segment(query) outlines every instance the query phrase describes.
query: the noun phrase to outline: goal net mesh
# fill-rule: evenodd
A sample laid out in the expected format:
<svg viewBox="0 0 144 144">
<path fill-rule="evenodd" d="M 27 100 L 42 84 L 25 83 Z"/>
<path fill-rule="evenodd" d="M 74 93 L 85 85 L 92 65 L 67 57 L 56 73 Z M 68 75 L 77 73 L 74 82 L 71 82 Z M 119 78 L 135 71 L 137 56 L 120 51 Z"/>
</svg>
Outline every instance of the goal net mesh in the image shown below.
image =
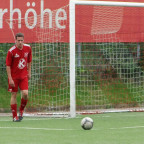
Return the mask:
<svg viewBox="0 0 144 144">
<path fill-rule="evenodd" d="M 102 111 L 104 112 L 112 110 L 143 110 L 144 100 L 144 77 L 143 68 L 140 63 L 142 59 L 141 56 L 143 47 L 142 43 L 132 41 L 135 36 L 135 32 L 133 28 L 136 22 L 132 20 L 127 27 L 131 26 L 129 30 L 130 34 L 128 40 L 124 40 L 128 33 L 127 29 L 121 31 L 124 25 L 124 10 L 128 11 L 127 18 L 131 18 L 131 12 L 135 16 L 139 15 L 137 8 L 112 7 L 106 6 L 76 6 L 76 54 L 75 52 L 76 60 L 76 68 L 76 111 L 82 113 L 96 113 Z M 29 83 L 29 101 L 27 111 L 34 112 L 41 112 L 53 114 L 53 113 L 66 114 L 70 112 L 70 70 L 69 66 L 70 60 L 69 33 L 69 5 L 65 6 L 60 9 L 66 11 L 67 16 L 63 12 L 58 15 L 66 19 L 60 19 L 58 22 L 61 28 L 57 27 L 55 18 L 54 17 L 50 23 L 50 15 L 45 15 L 43 18 L 43 25 L 41 22 L 41 17 L 37 16 L 37 22 L 29 37 L 30 38 L 36 37 L 38 40 L 31 44 L 33 53 L 32 72 L 32 77 Z M 13 20 L 13 28 L 12 30 L 14 34 L 18 32 L 16 28 L 19 22 L 18 20 Z M 34 17 L 29 17 L 28 20 L 29 25 L 33 24 Z M 52 15 L 56 15 L 57 10 L 52 11 Z M 25 24 L 23 18 L 21 21 L 21 25 Z"/>
<path fill-rule="evenodd" d="M 30 105 L 29 109 L 31 108 L 32 110 L 40 112 L 45 112 L 51 114 L 57 113 L 60 114 L 67 114 L 69 111 L 70 96 L 69 77 L 69 46 L 68 42 L 63 41 L 64 36 L 62 35 L 65 33 L 69 33 L 65 31 L 63 27 L 67 26 L 67 21 L 61 20 L 60 22 L 61 28 L 57 28 L 56 23 L 55 17 L 53 17 L 51 22 L 50 24 L 49 15 L 45 15 L 43 19 L 44 22 L 42 27 L 41 22 L 41 18 L 39 17 L 35 30 L 37 39 L 38 40 L 35 44 L 33 50 L 33 54 L 32 75 L 32 79 L 30 82 Z M 68 11 L 68 6 L 66 6 L 61 8 L 62 12 L 64 9 L 67 13 Z M 68 16 L 63 14 L 65 13 L 59 13 L 59 17 L 66 17 Z M 52 15 L 56 15 L 57 10 L 53 10 L 55 11 L 52 11 Z"/>
<path fill-rule="evenodd" d="M 135 29 L 135 22 L 134 20 L 129 23 L 124 21 L 124 15 L 127 19 L 132 18 L 131 14 L 134 16 L 138 16 L 140 13 L 136 10 L 139 8 L 131 8 L 103 6 L 76 6 L 76 39 L 80 40 L 77 47 L 76 56 L 76 98 L 77 110 L 84 112 L 91 112 L 93 113 L 111 111 L 124 111 L 122 110 L 131 111 L 139 111 L 143 110 L 143 98 L 144 92 L 143 88 L 144 84 L 144 76 L 143 69 L 140 65 L 141 58 L 140 55 L 142 56 L 143 50 L 142 44 L 137 43 L 133 41 L 133 38 L 137 32 Z M 125 28 L 123 24 L 130 28 L 128 32 L 127 29 L 125 31 L 121 31 L 122 28 Z M 127 15 L 125 15 L 124 11 L 128 11 Z M 126 38 L 128 33 L 130 37 Z M 90 15 L 86 15 L 89 13 Z"/>
</svg>

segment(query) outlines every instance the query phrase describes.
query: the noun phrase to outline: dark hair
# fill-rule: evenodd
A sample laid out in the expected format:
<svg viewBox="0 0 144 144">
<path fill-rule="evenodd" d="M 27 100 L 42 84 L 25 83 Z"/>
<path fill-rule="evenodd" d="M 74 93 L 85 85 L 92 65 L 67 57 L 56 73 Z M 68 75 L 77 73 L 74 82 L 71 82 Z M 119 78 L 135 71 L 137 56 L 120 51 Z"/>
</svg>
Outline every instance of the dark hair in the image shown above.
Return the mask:
<svg viewBox="0 0 144 144">
<path fill-rule="evenodd" d="M 22 33 L 17 33 L 15 36 L 16 40 L 17 38 L 18 37 L 23 37 L 24 39 L 24 34 Z"/>
</svg>

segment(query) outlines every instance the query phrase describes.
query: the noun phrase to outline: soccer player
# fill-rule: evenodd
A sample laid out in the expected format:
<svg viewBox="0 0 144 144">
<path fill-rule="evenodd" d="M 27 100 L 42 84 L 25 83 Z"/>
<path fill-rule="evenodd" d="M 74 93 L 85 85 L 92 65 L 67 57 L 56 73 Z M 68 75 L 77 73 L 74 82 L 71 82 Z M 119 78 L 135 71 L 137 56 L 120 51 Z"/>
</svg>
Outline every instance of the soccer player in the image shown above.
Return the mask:
<svg viewBox="0 0 144 144">
<path fill-rule="evenodd" d="M 31 67 L 32 55 L 32 51 L 30 46 L 26 44 L 24 44 L 24 35 L 21 33 L 17 33 L 15 36 L 16 44 L 9 49 L 7 54 L 6 61 L 6 67 L 8 78 L 8 91 L 12 92 L 11 93 L 11 97 L 10 102 L 13 118 L 13 122 L 18 122 L 22 120 L 23 118 L 23 112 L 28 100 L 28 81 L 31 77 Z M 21 91 L 21 104 L 19 110 L 19 116 L 17 116 L 17 97 L 18 87 Z"/>
</svg>

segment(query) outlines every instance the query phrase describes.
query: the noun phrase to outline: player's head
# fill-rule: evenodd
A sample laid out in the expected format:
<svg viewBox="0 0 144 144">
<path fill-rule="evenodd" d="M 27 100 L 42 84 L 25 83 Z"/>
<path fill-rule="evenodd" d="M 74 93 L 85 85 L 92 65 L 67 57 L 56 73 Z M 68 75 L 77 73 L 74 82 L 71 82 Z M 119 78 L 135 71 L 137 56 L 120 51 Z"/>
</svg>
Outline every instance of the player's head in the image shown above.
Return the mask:
<svg viewBox="0 0 144 144">
<path fill-rule="evenodd" d="M 22 48 L 23 46 L 24 38 L 24 34 L 22 33 L 17 33 L 15 36 L 16 41 L 16 45 L 18 48 Z"/>
</svg>

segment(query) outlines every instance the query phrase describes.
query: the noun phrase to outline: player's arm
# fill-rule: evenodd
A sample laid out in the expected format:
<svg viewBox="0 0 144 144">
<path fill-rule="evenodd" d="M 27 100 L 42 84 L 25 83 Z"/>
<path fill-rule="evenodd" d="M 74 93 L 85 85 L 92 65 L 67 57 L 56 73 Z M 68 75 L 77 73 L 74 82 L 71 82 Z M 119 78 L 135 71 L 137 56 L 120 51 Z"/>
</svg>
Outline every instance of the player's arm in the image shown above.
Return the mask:
<svg viewBox="0 0 144 144">
<path fill-rule="evenodd" d="M 28 79 L 31 79 L 31 63 L 32 62 L 28 63 Z"/>
<path fill-rule="evenodd" d="M 15 85 L 11 75 L 11 70 L 10 66 L 6 66 L 6 69 L 8 77 L 9 83 L 11 87 L 15 87 Z"/>
<path fill-rule="evenodd" d="M 28 79 L 31 79 L 31 68 L 32 56 L 32 51 L 30 47 L 30 51 L 28 57 L 28 66 L 27 64 L 28 72 Z"/>
<path fill-rule="evenodd" d="M 11 66 L 10 68 L 12 61 L 12 53 L 8 51 L 8 53 L 6 59 L 6 69 L 9 82 L 9 83 L 11 87 L 15 87 L 15 85 L 11 75 Z"/>
</svg>

